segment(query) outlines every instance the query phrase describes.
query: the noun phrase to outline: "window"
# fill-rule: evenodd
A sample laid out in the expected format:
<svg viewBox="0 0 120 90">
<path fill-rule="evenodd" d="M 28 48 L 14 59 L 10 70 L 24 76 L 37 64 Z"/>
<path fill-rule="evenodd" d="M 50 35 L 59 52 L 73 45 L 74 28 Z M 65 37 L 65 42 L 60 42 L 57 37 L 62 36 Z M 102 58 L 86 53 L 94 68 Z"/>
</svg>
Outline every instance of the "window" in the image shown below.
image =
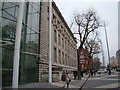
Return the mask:
<svg viewBox="0 0 120 90">
<path fill-rule="evenodd" d="M 64 38 L 62 38 L 62 47 L 64 50 Z"/>
<path fill-rule="evenodd" d="M 56 17 L 53 13 L 53 24 L 56 25 Z"/>
<path fill-rule="evenodd" d="M 23 84 L 34 82 L 36 82 L 38 77 L 38 63 L 37 65 L 38 58 L 36 58 L 36 54 L 38 54 L 38 50 L 39 50 L 38 46 L 39 46 L 38 40 L 39 34 L 39 13 L 37 13 L 41 10 L 39 10 L 40 6 L 38 5 L 41 3 L 37 2 L 31 2 L 27 3 L 26 1 L 24 8 L 23 22 L 22 27 L 21 43 L 21 47 L 20 49 L 21 53 L 20 58 L 20 71 L 19 76 L 20 82 L 18 83 Z M 10 43 L 10 45 L 3 45 L 2 48 L 2 64 L 3 62 L 4 66 L 2 66 L 2 71 L 3 73 L 2 78 L 3 80 L 2 85 L 3 87 L 10 86 L 12 85 L 12 81 L 13 63 L 14 45 L 15 42 L 16 26 L 17 19 L 19 6 L 19 2 L 1 2 L 2 4 L 2 8 L 1 6 L 0 12 L 2 12 L 1 16 L 2 24 L 2 41 L 6 41 Z M 33 54 L 30 54 L 31 53 Z"/>
<path fill-rule="evenodd" d="M 58 45 L 61 46 L 61 38 L 59 33 L 58 38 Z"/>
<path fill-rule="evenodd" d="M 80 55 L 80 59 L 84 59 L 84 55 Z"/>
<path fill-rule="evenodd" d="M 59 56 L 59 62 L 61 65 L 61 52 L 60 49 L 58 54 L 59 54 L 58 58 Z"/>
<path fill-rule="evenodd" d="M 57 28 L 60 29 L 60 25 L 61 26 L 59 21 L 57 21 Z"/>
<path fill-rule="evenodd" d="M 67 55 L 65 53 L 65 64 L 66 66 L 68 62 L 67 58 Z"/>
<path fill-rule="evenodd" d="M 84 60 L 80 60 L 80 63 L 84 63 Z"/>
<path fill-rule="evenodd" d="M 57 40 L 57 34 L 55 29 L 54 31 L 54 41 L 56 44 Z"/>
<path fill-rule="evenodd" d="M 64 64 L 64 53 L 62 51 L 62 64 Z"/>
<path fill-rule="evenodd" d="M 58 63 L 57 62 L 57 51 L 55 47 L 54 49 L 54 62 Z"/>
<path fill-rule="evenodd" d="M 13 67 L 13 63 L 14 47 L 15 40 L 16 26 L 17 15 L 18 7 L 19 3 L 14 3 L 16 2 L 11 3 L 7 2 L 1 2 L 0 5 L 0 21 L 1 19 L 0 23 L 2 23 L 1 26 L 2 24 L 1 28 L 3 29 L 0 29 L 0 34 L 2 31 L 2 39 L 0 36 L 0 39 L 5 43 L 1 43 L 2 45 L 0 45 L 1 46 L 2 46 L 1 51 L 2 49 L 2 87 L 11 86 L 12 84 L 12 77 Z"/>
</svg>

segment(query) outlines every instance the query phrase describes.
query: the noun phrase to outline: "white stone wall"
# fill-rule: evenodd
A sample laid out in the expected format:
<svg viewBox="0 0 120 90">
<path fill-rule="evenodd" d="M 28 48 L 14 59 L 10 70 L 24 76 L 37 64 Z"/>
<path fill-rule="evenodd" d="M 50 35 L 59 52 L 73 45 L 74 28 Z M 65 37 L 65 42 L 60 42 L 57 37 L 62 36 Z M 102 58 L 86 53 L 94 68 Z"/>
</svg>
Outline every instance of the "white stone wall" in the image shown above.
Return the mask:
<svg viewBox="0 0 120 90">
<path fill-rule="evenodd" d="M 72 71 L 73 70 L 77 68 L 77 46 L 70 32 L 71 32 L 67 25 L 60 15 L 59 16 L 60 12 L 57 10 L 56 12 L 56 8 L 58 7 L 53 7 L 52 10 L 52 14 L 56 17 L 56 22 L 54 22 L 53 18 L 52 21 L 52 64 L 56 66 L 54 67 L 60 68 L 58 67 L 63 67 L 64 70 L 64 67 L 67 71 L 67 69 Z M 48 33 L 49 35 L 48 23 L 49 19 L 48 8 L 48 4 L 47 2 L 43 2 L 41 5 L 41 22 L 40 26 L 41 24 L 40 39 L 40 62 L 43 62 L 48 64 L 48 49 L 49 41 L 49 37 Z M 48 71 L 48 65 L 40 64 L 39 65 L 39 81 L 45 81 L 49 78 L 48 77 L 45 73 L 45 75 L 41 74 L 46 71 Z M 53 81 L 59 81 L 61 76 L 61 74 L 53 74 Z M 56 48 L 56 60 L 54 60 L 54 48 Z M 55 71 L 60 73 L 62 72 L 62 68 L 61 70 Z M 54 35 L 54 30 L 56 31 L 56 35 Z M 59 77 L 59 79 L 58 80 L 54 78 L 56 78 Z M 54 39 L 56 38 L 56 43 Z"/>
</svg>

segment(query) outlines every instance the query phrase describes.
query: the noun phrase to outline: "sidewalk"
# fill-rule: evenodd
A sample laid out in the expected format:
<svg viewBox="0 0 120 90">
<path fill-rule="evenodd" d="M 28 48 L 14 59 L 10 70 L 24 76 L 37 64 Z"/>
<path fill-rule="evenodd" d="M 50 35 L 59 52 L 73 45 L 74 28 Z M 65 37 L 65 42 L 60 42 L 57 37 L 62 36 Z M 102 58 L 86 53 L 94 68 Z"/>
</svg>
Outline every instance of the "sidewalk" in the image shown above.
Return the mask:
<svg viewBox="0 0 120 90">
<path fill-rule="evenodd" d="M 30 84 L 20 85 L 19 88 L 62 88 L 63 86 L 63 82 L 61 81 L 59 82 L 54 82 L 50 83 L 46 82 L 32 83 Z M 84 77 L 83 76 L 81 80 L 72 80 L 70 83 L 69 89 L 70 88 L 80 88 L 83 84 L 85 81 L 87 77 L 85 74 Z"/>
</svg>

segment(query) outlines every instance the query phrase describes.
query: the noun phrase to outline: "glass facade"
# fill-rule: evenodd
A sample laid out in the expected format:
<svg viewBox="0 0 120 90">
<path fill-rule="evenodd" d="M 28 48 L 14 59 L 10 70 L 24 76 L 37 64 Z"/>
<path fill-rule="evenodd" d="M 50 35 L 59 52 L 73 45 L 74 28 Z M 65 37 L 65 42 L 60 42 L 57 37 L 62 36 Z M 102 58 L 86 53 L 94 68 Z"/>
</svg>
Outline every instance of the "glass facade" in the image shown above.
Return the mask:
<svg viewBox="0 0 120 90">
<path fill-rule="evenodd" d="M 38 59 L 39 49 L 39 22 L 40 6 L 40 2 L 25 2 L 24 9 L 23 21 L 22 26 L 21 42 L 20 57 L 20 63 L 19 80 L 19 84 L 24 84 L 33 82 L 37 82 L 38 80 L 38 63 L 39 57 Z M 16 27 L 18 12 L 19 6 L 19 2 L 0 2 L 0 21 L 1 27 L 0 32 L 2 32 L 2 38 L 0 38 L 0 48 L 2 48 L 2 85 L 3 87 L 10 86 L 12 85 L 12 81 L 13 65 L 13 61 L 14 47 L 15 39 Z"/>
<path fill-rule="evenodd" d="M 3 88 L 5 86 L 10 86 L 12 82 L 12 78 L 13 64 L 13 54 L 14 50 L 15 36 L 16 23 L 17 17 L 18 3 L 2 3 L 2 6 L 0 10 L 2 10 L 1 12 L 1 16 L 2 30 L 1 28 L 2 32 L 2 37 L 1 39 L 2 43 L 1 47 L 2 45 L 2 84 Z"/>
</svg>

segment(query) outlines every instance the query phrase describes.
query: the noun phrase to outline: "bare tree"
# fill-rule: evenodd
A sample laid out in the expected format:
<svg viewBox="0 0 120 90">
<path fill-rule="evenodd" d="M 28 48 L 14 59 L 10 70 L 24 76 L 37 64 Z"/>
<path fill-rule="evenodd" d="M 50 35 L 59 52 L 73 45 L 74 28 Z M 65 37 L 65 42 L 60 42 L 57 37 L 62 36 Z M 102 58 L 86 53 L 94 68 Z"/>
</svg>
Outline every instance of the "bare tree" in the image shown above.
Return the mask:
<svg viewBox="0 0 120 90">
<path fill-rule="evenodd" d="M 101 63 L 99 58 L 97 57 L 95 58 L 94 59 L 94 64 L 95 62 L 94 68 L 98 70 L 101 66 Z"/>
<path fill-rule="evenodd" d="M 91 39 L 87 39 L 85 43 L 84 44 L 85 48 L 87 48 L 87 50 L 88 50 L 90 55 L 93 56 L 95 54 L 101 53 L 100 52 L 101 47 L 99 41 L 99 36 L 97 32 L 96 31 L 95 35 L 96 36 Z"/>
<path fill-rule="evenodd" d="M 74 15 L 74 19 L 76 24 L 78 27 L 78 31 L 80 43 L 78 51 L 78 79 L 81 79 L 81 73 L 80 75 L 81 69 L 80 71 L 81 68 L 79 64 L 80 64 L 79 56 L 81 51 L 80 49 L 84 47 L 83 46 L 88 37 L 88 36 L 90 33 L 95 31 L 100 25 L 99 18 L 97 16 L 95 11 L 93 10 L 88 10 L 88 12 L 82 14 L 78 14 Z"/>
<path fill-rule="evenodd" d="M 94 64 L 93 55 L 98 54 L 101 52 L 101 47 L 99 41 L 98 42 L 99 38 L 98 34 L 96 31 L 95 36 L 93 39 L 87 39 L 85 43 L 84 44 L 85 48 L 88 50 L 89 54 L 88 58 L 89 56 L 88 65 L 88 66 L 87 70 L 90 71 L 88 70 L 94 68 Z"/>
</svg>

